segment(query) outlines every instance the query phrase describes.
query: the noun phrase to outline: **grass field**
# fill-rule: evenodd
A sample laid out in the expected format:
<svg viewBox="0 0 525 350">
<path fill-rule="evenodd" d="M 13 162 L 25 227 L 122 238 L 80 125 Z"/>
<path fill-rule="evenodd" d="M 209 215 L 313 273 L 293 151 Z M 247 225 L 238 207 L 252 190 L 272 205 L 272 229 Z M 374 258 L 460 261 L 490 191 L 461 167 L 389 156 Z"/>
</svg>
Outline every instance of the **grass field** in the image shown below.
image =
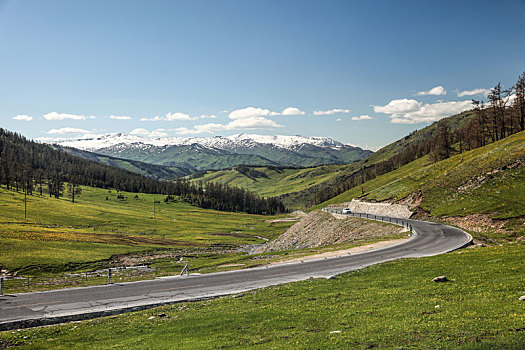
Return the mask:
<svg viewBox="0 0 525 350">
<path fill-rule="evenodd" d="M 98 267 L 97 262 L 107 260 L 115 255 L 162 249 L 229 248 L 243 244 L 261 243 L 265 241 L 259 237 L 271 239 L 284 232 L 292 223 L 270 223 L 266 221 L 271 217 L 199 209 L 183 202 L 173 203 L 163 203 L 164 196 L 140 194 L 120 193 L 126 199 L 118 199 L 115 191 L 85 187 L 81 196 L 77 197 L 75 204 L 66 198 L 57 199 L 36 195 L 27 197 L 27 220 L 24 220 L 24 211 L 23 194 L 0 188 L 0 265 L 9 270 L 16 270 L 26 267 L 26 272 L 34 265 L 38 267 L 33 272 L 57 272 L 80 268 L 87 268 L 92 263 L 92 267 Z M 160 201 L 156 205 L 154 219 L 153 200 Z"/>
<path fill-rule="evenodd" d="M 69 349 L 73 348 L 96 349 L 215 349 L 219 348 L 294 349 L 376 348 L 395 349 L 434 349 L 438 348 L 495 349 L 522 349 L 525 345 L 525 302 L 518 299 L 525 294 L 525 245 L 511 244 L 502 247 L 474 248 L 432 257 L 391 262 L 342 275 L 334 280 L 309 280 L 250 292 L 234 298 L 228 297 L 204 302 L 184 303 L 128 314 L 64 325 L 0 333 L 0 347 L 15 346 L 20 349 Z M 445 275 L 452 281 L 445 283 L 435 283 L 430 280 L 439 275 Z"/>
</svg>

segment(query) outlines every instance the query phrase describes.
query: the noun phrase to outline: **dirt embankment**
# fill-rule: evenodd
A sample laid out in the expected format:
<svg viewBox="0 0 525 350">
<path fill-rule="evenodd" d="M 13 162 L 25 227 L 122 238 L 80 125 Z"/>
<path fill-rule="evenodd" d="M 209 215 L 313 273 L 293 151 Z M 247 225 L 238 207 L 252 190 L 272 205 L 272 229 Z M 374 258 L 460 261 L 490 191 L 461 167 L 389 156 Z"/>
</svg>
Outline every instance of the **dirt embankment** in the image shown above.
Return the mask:
<svg viewBox="0 0 525 350">
<path fill-rule="evenodd" d="M 313 211 L 304 217 L 298 222 L 291 227 L 277 239 L 264 245 L 254 248 L 253 253 L 259 253 L 284 250 L 320 247 L 321 246 L 353 242 L 360 240 L 377 238 L 400 233 L 403 229 L 399 227 L 351 217 L 339 219 L 328 213 L 317 211 Z"/>
</svg>

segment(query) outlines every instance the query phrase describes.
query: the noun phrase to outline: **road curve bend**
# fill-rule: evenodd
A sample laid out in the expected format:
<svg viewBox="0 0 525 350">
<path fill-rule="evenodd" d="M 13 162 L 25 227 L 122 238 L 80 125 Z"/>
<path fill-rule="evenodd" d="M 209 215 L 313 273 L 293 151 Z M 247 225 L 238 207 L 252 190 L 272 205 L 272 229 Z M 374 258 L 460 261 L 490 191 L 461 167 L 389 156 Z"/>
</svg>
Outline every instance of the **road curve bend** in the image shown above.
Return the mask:
<svg viewBox="0 0 525 350">
<path fill-rule="evenodd" d="M 201 300 L 238 293 L 263 287 L 314 278 L 324 278 L 376 264 L 402 258 L 424 257 L 449 252 L 463 247 L 471 243 L 472 237 L 467 233 L 457 228 L 441 224 L 416 220 L 382 217 L 368 215 L 368 219 L 389 222 L 407 227 L 412 229 L 412 237 L 403 243 L 361 253 L 343 255 L 335 257 L 239 270 L 181 277 L 160 278 L 153 280 L 49 291 L 6 295 L 0 296 L 0 330 L 32 327 L 86 319 L 139 310 L 177 302 Z M 349 215 L 364 217 L 368 214 L 354 213 Z"/>
</svg>

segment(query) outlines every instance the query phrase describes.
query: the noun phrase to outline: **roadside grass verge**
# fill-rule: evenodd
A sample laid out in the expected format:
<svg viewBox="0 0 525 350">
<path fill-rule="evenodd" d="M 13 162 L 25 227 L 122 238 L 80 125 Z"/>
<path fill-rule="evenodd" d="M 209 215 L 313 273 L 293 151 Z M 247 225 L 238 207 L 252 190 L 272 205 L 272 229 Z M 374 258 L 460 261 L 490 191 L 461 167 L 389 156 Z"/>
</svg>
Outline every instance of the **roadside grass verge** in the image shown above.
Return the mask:
<svg viewBox="0 0 525 350">
<path fill-rule="evenodd" d="M 82 348 L 88 349 L 125 348 L 155 349 L 278 348 L 310 349 L 348 348 L 425 349 L 446 348 L 491 349 L 495 348 L 522 349 L 525 344 L 525 302 L 518 300 L 525 292 L 525 246 L 521 244 L 510 244 L 500 247 L 467 249 L 438 256 L 389 262 L 342 275 L 333 280 L 313 279 L 249 292 L 242 295 L 192 303 L 181 303 L 140 312 L 63 325 L 0 333 L 0 346 L 16 346 L 20 349 L 59 349 Z M 431 278 L 444 274 L 452 281 L 445 283 L 434 283 Z"/>
</svg>

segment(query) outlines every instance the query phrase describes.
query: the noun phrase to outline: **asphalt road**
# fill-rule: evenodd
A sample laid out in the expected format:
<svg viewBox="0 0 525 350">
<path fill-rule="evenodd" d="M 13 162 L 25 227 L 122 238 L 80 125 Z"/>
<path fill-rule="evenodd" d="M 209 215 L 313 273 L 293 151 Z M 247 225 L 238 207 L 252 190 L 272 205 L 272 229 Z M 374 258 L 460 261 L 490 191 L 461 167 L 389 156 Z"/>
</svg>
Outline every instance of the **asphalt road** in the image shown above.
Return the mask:
<svg viewBox="0 0 525 350">
<path fill-rule="evenodd" d="M 53 291 L 16 294 L 0 296 L 0 330 L 30 327 L 79 320 L 138 310 L 176 302 L 198 300 L 233 294 L 264 287 L 312 278 L 324 278 L 379 263 L 401 258 L 422 257 L 440 254 L 460 248 L 470 243 L 471 236 L 459 229 L 441 224 L 412 220 L 404 220 L 405 224 L 411 224 L 416 233 L 411 239 L 403 243 L 372 251 L 329 258 L 225 272 L 179 277 L 161 278 L 153 280 L 78 288 L 72 288 Z"/>
</svg>

